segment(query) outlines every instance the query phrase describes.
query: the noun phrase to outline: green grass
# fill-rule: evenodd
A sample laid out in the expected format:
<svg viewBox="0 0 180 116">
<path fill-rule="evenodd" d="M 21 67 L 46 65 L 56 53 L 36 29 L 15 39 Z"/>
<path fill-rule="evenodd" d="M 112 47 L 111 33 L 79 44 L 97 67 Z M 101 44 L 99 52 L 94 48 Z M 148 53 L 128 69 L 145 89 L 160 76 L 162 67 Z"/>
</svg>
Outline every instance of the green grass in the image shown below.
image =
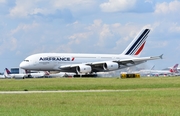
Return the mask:
<svg viewBox="0 0 180 116">
<path fill-rule="evenodd" d="M 25 89 L 29 91 L 48 90 L 102 90 L 104 89 L 109 90 L 113 89 L 118 90 L 132 90 L 130 91 L 104 92 L 86 92 L 52 93 L 38 93 L 16 94 L 0 94 L 0 115 L 9 116 L 115 116 L 119 115 L 124 116 L 130 116 L 134 115 L 139 116 L 180 116 L 180 77 L 167 77 L 165 78 L 151 78 L 129 79 L 105 78 L 63 78 L 41 79 L 27 79 L 23 80 L 5 79 L 0 80 L 0 91 L 24 91 Z"/>
<path fill-rule="evenodd" d="M 164 78 L 148 78 L 132 79 L 128 79 L 108 78 L 55 78 L 27 79 L 4 79 L 0 80 L 0 91 L 22 91 L 26 90 L 30 91 L 35 90 L 80 90 L 92 90 L 113 89 L 117 90 L 121 89 L 135 89 L 154 88 L 180 88 L 180 78 L 178 77 L 168 77 Z"/>
</svg>

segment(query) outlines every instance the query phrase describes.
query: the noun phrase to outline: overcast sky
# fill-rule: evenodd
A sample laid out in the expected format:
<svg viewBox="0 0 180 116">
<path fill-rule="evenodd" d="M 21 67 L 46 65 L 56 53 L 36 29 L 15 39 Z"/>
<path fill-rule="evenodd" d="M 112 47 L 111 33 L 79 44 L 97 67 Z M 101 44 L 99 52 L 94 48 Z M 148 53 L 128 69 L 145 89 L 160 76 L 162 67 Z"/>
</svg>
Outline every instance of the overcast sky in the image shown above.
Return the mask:
<svg viewBox="0 0 180 116">
<path fill-rule="evenodd" d="M 141 54 L 141 56 L 155 56 L 164 54 L 164 60 L 148 61 L 145 65 L 149 67 L 149 68 L 155 65 L 155 69 L 160 69 L 168 67 L 180 62 L 180 0 L 0 0 L 0 72 L 3 72 L 4 68 L 18 67 L 21 61 L 25 59 L 26 57 L 35 53 L 48 52 L 78 53 L 116 53 L 118 54 L 122 52 L 142 28 L 149 28 L 151 29 L 144 49 Z"/>
</svg>

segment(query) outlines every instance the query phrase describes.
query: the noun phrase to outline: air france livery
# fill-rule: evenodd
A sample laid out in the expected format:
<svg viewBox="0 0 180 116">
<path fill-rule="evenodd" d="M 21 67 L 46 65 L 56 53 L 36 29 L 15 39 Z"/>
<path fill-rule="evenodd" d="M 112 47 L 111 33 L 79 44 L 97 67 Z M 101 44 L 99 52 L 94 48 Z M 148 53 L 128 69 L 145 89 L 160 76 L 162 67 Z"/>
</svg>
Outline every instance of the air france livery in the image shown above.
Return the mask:
<svg viewBox="0 0 180 116">
<path fill-rule="evenodd" d="M 87 54 L 67 53 L 44 53 L 34 54 L 25 58 L 25 60 L 20 63 L 20 67 L 23 69 L 29 70 L 48 71 L 49 71 L 72 72 L 78 74 L 84 73 L 86 74 L 90 74 L 98 72 L 105 72 L 117 70 L 128 67 L 137 65 L 145 62 L 149 60 L 162 59 L 162 55 L 158 56 L 148 57 L 139 57 L 141 52 L 143 49 L 146 42 L 146 38 L 148 37 L 148 33 L 150 32 L 150 29 L 143 29 L 133 40 L 125 50 L 120 54 Z"/>
</svg>

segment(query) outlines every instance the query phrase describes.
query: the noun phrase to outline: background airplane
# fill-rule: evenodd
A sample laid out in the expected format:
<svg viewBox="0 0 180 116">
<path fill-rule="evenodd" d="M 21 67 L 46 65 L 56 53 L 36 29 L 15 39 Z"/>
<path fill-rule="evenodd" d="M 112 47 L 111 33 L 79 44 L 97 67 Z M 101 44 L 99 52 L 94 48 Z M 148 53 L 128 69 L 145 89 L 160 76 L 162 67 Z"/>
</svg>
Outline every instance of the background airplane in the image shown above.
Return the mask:
<svg viewBox="0 0 180 116">
<path fill-rule="evenodd" d="M 151 70 L 151 75 L 160 76 L 160 75 L 165 76 L 174 76 L 179 72 L 177 70 L 178 64 L 175 64 L 171 69 L 167 70 Z"/>
<path fill-rule="evenodd" d="M 59 72 L 54 72 L 52 73 L 51 71 L 51 73 L 47 71 L 35 71 L 25 70 L 26 75 L 27 73 L 28 78 L 44 78 L 45 76 L 45 78 L 60 77 L 72 77 L 76 74 L 74 73 Z"/>
<path fill-rule="evenodd" d="M 9 78 L 22 79 L 27 78 L 29 76 L 26 74 L 13 74 L 6 68 L 5 67 L 4 74 L 5 78 Z"/>
<path fill-rule="evenodd" d="M 49 72 L 47 71 L 40 71 L 36 72 L 38 71 L 34 72 L 30 72 L 26 70 L 26 75 L 27 73 L 28 78 L 42 78 L 48 76 L 49 76 Z"/>
<path fill-rule="evenodd" d="M 168 76 L 174 76 L 179 73 L 177 70 L 178 64 L 175 64 L 173 67 L 167 70 L 154 70 L 154 66 L 155 67 L 154 65 L 150 70 L 145 70 L 136 71 L 134 72 L 139 73 L 143 75 L 150 76 L 161 76 L 159 75 Z"/>
<path fill-rule="evenodd" d="M 162 59 L 162 55 L 153 57 L 139 57 L 139 56 L 141 52 L 144 47 L 146 40 L 150 31 L 150 29 L 143 29 L 133 40 L 128 46 L 122 53 L 123 54 L 85 54 L 65 53 L 45 53 L 35 54 L 28 57 L 23 61 L 19 64 L 22 69 L 29 70 L 52 71 L 69 72 L 70 72 L 78 74 L 90 74 L 98 72 L 105 72 L 112 71 L 120 69 L 137 65 L 145 62 L 149 60 Z"/>
<path fill-rule="evenodd" d="M 61 72 L 57 73 L 50 73 L 47 75 L 45 76 L 50 78 L 57 77 L 73 77 L 73 76 L 77 74 L 75 73 L 70 73 L 64 72 Z"/>
<path fill-rule="evenodd" d="M 180 72 L 180 67 L 178 65 L 177 70 L 177 72 Z M 167 67 L 169 68 L 164 68 L 167 70 L 172 68 L 174 67 Z"/>
</svg>

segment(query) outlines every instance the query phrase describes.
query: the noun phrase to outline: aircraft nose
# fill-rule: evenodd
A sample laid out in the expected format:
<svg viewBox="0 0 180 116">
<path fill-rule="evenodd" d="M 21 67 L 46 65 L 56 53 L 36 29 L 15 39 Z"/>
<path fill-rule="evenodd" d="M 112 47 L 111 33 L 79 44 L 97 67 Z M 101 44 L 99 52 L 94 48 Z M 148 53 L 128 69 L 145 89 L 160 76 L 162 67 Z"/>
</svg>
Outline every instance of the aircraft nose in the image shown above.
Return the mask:
<svg viewBox="0 0 180 116">
<path fill-rule="evenodd" d="M 19 66 L 20 68 L 25 69 L 27 66 L 25 62 L 21 62 Z"/>
</svg>

